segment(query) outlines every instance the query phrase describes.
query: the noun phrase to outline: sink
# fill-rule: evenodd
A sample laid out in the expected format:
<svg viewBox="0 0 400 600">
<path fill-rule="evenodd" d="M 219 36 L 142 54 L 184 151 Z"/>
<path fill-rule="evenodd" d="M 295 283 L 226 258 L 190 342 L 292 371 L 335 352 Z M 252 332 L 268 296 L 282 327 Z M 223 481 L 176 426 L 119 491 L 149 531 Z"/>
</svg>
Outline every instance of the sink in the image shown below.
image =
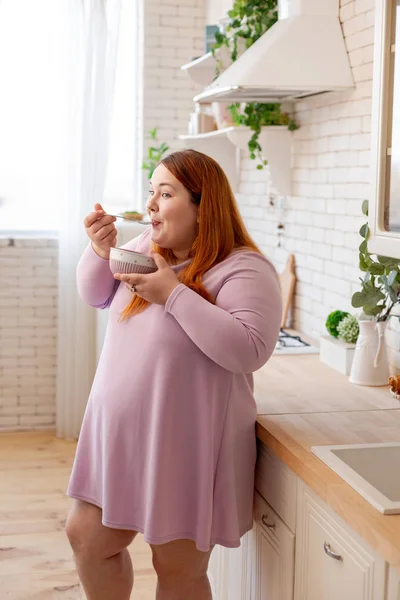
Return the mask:
<svg viewBox="0 0 400 600">
<path fill-rule="evenodd" d="M 311 447 L 311 451 L 371 504 L 384 514 L 400 514 L 400 442 L 398 443 L 383 443 L 317 446 Z"/>
</svg>

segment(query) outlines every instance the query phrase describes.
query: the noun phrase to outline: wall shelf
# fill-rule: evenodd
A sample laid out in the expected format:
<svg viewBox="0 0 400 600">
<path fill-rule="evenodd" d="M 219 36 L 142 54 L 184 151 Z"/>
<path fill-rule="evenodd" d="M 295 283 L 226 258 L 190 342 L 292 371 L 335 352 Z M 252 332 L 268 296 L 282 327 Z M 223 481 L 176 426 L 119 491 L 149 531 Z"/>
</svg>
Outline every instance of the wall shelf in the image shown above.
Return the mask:
<svg viewBox="0 0 400 600">
<path fill-rule="evenodd" d="M 259 142 L 264 156 L 268 162 L 272 183 L 280 195 L 287 196 L 291 196 L 292 141 L 293 133 L 285 126 L 270 126 L 262 128 L 259 138 Z M 231 127 L 226 130 L 226 134 L 231 143 L 242 150 L 248 151 L 248 143 L 252 135 L 252 131 L 246 127 Z"/>
<path fill-rule="evenodd" d="M 228 178 L 234 193 L 238 190 L 240 167 L 240 152 L 236 146 L 229 139 L 227 133 L 231 128 L 227 128 L 197 135 L 182 135 L 178 138 L 184 142 L 185 147 L 196 150 L 214 158 L 218 162 L 225 172 Z"/>
<path fill-rule="evenodd" d="M 221 130 L 195 135 L 184 135 L 180 136 L 186 147 L 195 149 L 208 155 L 217 160 L 227 174 L 234 192 L 237 190 L 239 177 L 238 160 L 238 150 L 243 150 L 248 153 L 248 143 L 252 135 L 251 129 L 244 127 L 237 127 L 233 126 Z M 280 195 L 291 196 L 291 167 L 292 133 L 284 126 L 263 127 L 259 139 L 264 155 L 268 162 L 272 183 Z"/>
<path fill-rule="evenodd" d="M 216 76 L 217 60 L 222 63 L 221 70 L 226 69 L 232 62 L 230 58 L 228 49 L 224 48 L 221 48 L 216 51 L 216 57 L 210 52 L 192 61 L 181 66 L 181 70 L 186 72 L 192 81 L 205 87 L 206 87 L 212 83 Z"/>
</svg>

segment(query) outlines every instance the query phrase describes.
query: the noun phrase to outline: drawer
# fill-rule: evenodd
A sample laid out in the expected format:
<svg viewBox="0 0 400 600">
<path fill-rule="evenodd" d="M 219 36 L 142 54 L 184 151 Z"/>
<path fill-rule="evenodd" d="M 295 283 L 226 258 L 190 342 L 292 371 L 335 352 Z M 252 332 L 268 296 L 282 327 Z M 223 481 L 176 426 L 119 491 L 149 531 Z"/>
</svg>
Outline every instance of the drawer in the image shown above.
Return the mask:
<svg viewBox="0 0 400 600">
<path fill-rule="evenodd" d="M 258 439 L 257 443 L 258 449 L 258 453 L 255 476 L 255 488 L 259 492 L 291 530 L 295 533 L 296 513 L 297 485 L 297 475 L 262 442 Z"/>
</svg>

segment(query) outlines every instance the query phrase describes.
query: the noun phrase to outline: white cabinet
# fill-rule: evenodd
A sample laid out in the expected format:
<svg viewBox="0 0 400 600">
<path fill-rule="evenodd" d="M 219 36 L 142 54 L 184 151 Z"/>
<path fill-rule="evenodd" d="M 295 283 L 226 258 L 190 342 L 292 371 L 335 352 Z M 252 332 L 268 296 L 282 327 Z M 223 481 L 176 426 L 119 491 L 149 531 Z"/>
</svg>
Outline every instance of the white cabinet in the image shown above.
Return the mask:
<svg viewBox="0 0 400 600">
<path fill-rule="evenodd" d="M 293 600 L 294 570 L 295 536 L 262 497 L 256 493 L 254 514 L 255 518 L 255 526 L 250 534 L 252 541 L 250 546 L 253 550 L 252 565 L 253 570 L 252 583 L 252 600 Z"/>
<path fill-rule="evenodd" d="M 319 498 L 299 479 L 296 527 L 295 586 L 295 600 L 385 600 L 385 562 Z"/>
<path fill-rule="evenodd" d="M 213 593 L 213 600 L 251 600 L 251 589 L 252 585 L 251 580 L 251 563 L 252 551 L 250 547 L 251 539 L 251 532 L 242 537 L 240 548 L 226 548 L 219 546 L 215 548 L 211 556 L 209 571 L 209 576 Z"/>
<path fill-rule="evenodd" d="M 387 600 L 400 600 L 400 572 L 391 567 L 389 571 L 389 575 L 388 592 Z"/>
</svg>

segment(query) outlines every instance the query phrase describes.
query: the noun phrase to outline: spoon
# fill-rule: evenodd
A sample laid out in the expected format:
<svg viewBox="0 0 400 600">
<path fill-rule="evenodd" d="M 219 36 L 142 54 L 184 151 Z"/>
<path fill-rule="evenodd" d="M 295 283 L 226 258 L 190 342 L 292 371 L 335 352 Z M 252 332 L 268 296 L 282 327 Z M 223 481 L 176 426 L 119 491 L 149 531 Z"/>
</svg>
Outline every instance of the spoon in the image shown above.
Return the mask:
<svg viewBox="0 0 400 600">
<path fill-rule="evenodd" d="M 106 213 L 107 216 L 111 216 L 115 218 L 118 218 L 145 225 L 151 225 L 151 222 L 149 221 L 138 220 L 138 219 L 132 217 L 120 215 L 110 214 L 111 213 Z"/>
</svg>

